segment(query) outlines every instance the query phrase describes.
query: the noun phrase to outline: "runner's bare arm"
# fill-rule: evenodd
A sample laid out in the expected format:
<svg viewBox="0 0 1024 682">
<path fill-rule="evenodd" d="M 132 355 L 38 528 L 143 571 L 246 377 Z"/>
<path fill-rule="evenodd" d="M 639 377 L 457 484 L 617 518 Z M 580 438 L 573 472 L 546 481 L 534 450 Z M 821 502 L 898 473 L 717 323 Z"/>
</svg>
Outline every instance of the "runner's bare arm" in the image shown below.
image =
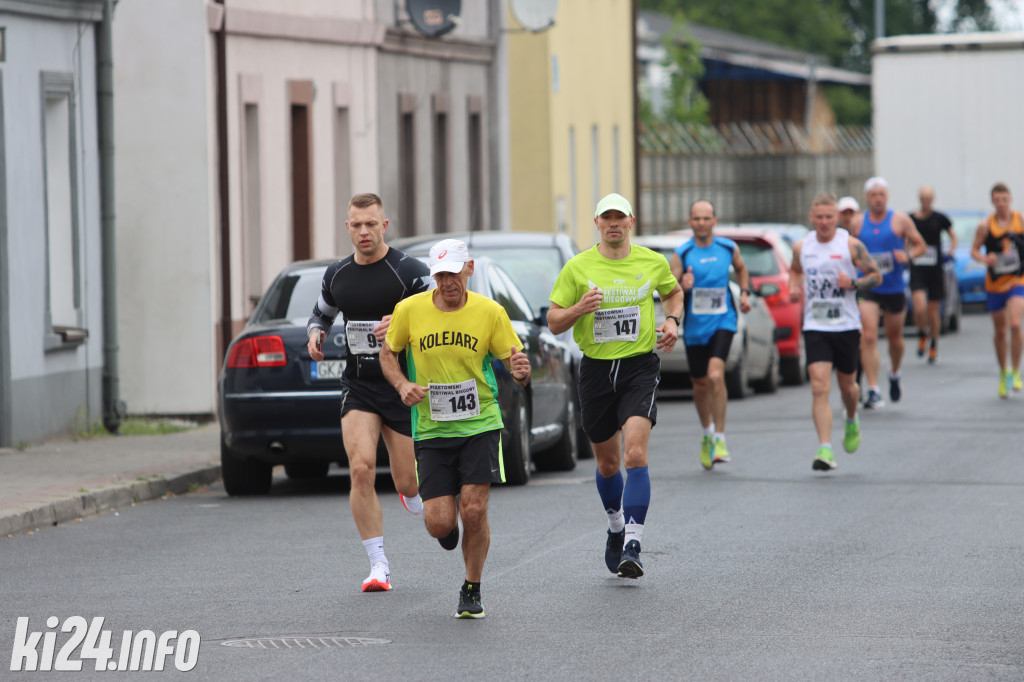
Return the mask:
<svg viewBox="0 0 1024 682">
<path fill-rule="evenodd" d="M 789 295 L 791 303 L 799 301 L 803 293 L 804 273 L 800 264 L 800 255 L 802 248 L 802 242 L 799 242 L 793 246 L 793 254 L 790 268 L 789 285 Z"/>
<path fill-rule="evenodd" d="M 674 347 L 678 338 L 678 325 L 676 320 L 680 319 L 683 311 L 684 295 L 681 287 L 677 285 L 672 291 L 661 300 L 662 307 L 666 320 L 655 330 L 661 335 L 656 344 L 659 350 L 664 353 L 670 352 Z"/>
<path fill-rule="evenodd" d="M 529 381 L 532 370 L 530 363 L 529 357 L 524 351 L 518 351 L 512 346 L 510 356 L 502 361 L 510 373 L 514 381 L 524 387 Z"/>
<path fill-rule="evenodd" d="M 957 248 L 958 242 L 958 238 L 951 222 L 946 228 L 950 237 L 949 254 L 953 254 Z"/>
<path fill-rule="evenodd" d="M 901 226 L 899 233 L 904 239 L 908 246 L 908 255 L 910 259 L 916 258 L 924 254 L 927 249 L 927 245 L 922 236 L 910 218 L 906 214 L 900 213 L 896 214 L 897 225 Z"/>
<path fill-rule="evenodd" d="M 404 404 L 410 407 L 422 401 L 426 394 L 425 388 L 408 380 L 401 370 L 397 357 L 388 344 L 384 342 L 379 357 L 379 361 L 383 375 L 399 394 Z"/>
<path fill-rule="evenodd" d="M 990 267 L 994 266 L 996 261 L 996 255 L 983 253 L 981 249 L 988 234 L 988 218 L 984 218 L 979 224 L 976 230 L 974 241 L 971 250 L 971 254 L 974 259 L 983 263 Z"/>
<path fill-rule="evenodd" d="M 585 314 L 596 312 L 599 308 L 604 295 L 600 289 L 591 289 L 575 304 L 566 309 L 552 302 L 547 314 L 548 328 L 554 334 L 559 334 L 571 328 L 576 321 Z"/>
<path fill-rule="evenodd" d="M 852 286 L 861 292 L 868 291 L 882 284 L 882 277 L 877 264 L 871 256 L 862 242 L 855 237 L 851 237 L 849 247 L 853 263 L 865 274 L 851 282 Z"/>
<path fill-rule="evenodd" d="M 677 282 L 681 281 L 683 274 L 683 269 L 681 259 L 677 253 L 673 252 L 669 259 L 670 269 Z"/>
<path fill-rule="evenodd" d="M 734 250 L 732 262 L 733 267 L 736 273 L 737 281 L 741 289 L 740 302 L 740 309 L 745 313 L 750 311 L 751 307 L 749 302 L 750 284 L 751 286 L 749 271 L 745 264 L 740 253 L 738 245 Z"/>
</svg>

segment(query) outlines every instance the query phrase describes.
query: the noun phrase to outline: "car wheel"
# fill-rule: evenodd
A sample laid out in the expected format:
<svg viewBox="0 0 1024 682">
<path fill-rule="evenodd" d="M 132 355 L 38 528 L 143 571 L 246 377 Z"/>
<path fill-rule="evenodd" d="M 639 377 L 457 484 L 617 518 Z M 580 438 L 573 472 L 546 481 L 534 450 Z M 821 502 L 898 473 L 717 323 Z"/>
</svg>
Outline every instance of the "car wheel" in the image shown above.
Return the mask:
<svg viewBox="0 0 1024 682">
<path fill-rule="evenodd" d="M 284 469 L 286 474 L 289 479 L 312 479 L 325 478 L 328 474 L 331 462 L 309 461 L 286 463 Z"/>
<path fill-rule="evenodd" d="M 265 495 L 269 493 L 272 479 L 272 466 L 253 458 L 247 459 L 241 459 L 221 440 L 221 474 L 225 489 L 229 496 Z"/>
<path fill-rule="evenodd" d="M 538 470 L 553 471 L 570 471 L 576 468 L 578 449 L 577 422 L 575 401 L 571 399 L 567 401 L 562 428 L 562 435 L 558 442 L 544 453 L 535 463 Z"/>
<path fill-rule="evenodd" d="M 518 390 L 516 396 L 512 418 L 502 431 L 502 452 L 505 474 L 505 483 L 512 485 L 525 485 L 530 479 L 530 452 L 529 441 L 530 435 L 529 416 L 526 404 L 525 390 Z"/>
<path fill-rule="evenodd" d="M 806 350 L 802 334 L 798 344 L 798 355 L 795 357 L 786 357 L 780 359 L 780 365 L 783 385 L 802 385 L 806 380 L 807 375 L 806 366 Z"/>
<path fill-rule="evenodd" d="M 770 357 L 769 365 L 767 373 L 763 378 L 753 383 L 753 389 L 759 393 L 776 393 L 779 383 L 780 361 L 778 348 L 777 345 L 773 345 Z"/>
<path fill-rule="evenodd" d="M 728 399 L 737 400 L 743 399 L 749 394 L 749 380 L 747 368 L 747 349 L 746 342 L 744 339 L 743 351 L 739 361 L 732 371 L 726 373 L 725 378 Z"/>
</svg>

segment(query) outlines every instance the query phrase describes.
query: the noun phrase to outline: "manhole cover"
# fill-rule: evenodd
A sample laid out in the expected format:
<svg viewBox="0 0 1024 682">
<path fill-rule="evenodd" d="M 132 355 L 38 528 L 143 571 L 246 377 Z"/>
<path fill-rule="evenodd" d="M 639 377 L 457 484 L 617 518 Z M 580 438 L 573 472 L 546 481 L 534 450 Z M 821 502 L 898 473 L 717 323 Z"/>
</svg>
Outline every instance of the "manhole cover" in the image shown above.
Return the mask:
<svg viewBox="0 0 1024 682">
<path fill-rule="evenodd" d="M 391 640 L 379 638 L 336 635 L 288 635 L 284 636 L 253 637 L 230 639 L 221 641 L 222 646 L 253 649 L 312 649 L 335 648 L 354 648 L 389 644 Z"/>
</svg>

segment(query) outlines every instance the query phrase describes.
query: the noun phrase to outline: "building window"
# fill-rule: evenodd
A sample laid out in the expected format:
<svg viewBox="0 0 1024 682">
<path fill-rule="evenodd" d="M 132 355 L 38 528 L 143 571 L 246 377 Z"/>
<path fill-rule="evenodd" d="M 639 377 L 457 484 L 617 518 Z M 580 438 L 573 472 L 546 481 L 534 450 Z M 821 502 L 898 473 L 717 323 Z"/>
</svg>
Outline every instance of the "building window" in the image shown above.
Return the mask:
<svg viewBox="0 0 1024 682">
<path fill-rule="evenodd" d="M 594 124 L 591 128 L 591 160 L 592 192 L 593 204 L 596 206 L 601 197 L 600 178 L 600 164 L 599 143 L 598 126 Z"/>
<path fill-rule="evenodd" d="M 63 346 L 69 342 L 85 340 L 85 332 L 80 327 L 82 323 L 81 280 L 78 226 L 78 196 L 76 180 L 74 82 L 72 73 L 43 72 L 42 77 L 44 183 L 46 218 L 47 274 L 47 348 Z"/>
<path fill-rule="evenodd" d="M 416 174 L 415 165 L 416 161 L 415 146 L 415 95 L 409 94 L 400 94 L 399 149 L 400 197 L 400 227 L 399 234 L 410 235 L 416 234 Z"/>
<path fill-rule="evenodd" d="M 482 116 L 482 101 L 480 97 L 469 97 L 468 124 L 468 151 L 469 195 L 470 203 L 469 208 L 470 230 L 485 230 L 484 215 L 483 143 Z"/>
<path fill-rule="evenodd" d="M 288 81 L 290 111 L 292 218 L 292 235 L 293 259 L 298 260 L 311 258 L 313 245 L 313 171 L 312 160 L 313 138 L 311 111 L 314 98 L 314 86 L 312 81 Z"/>
<path fill-rule="evenodd" d="M 614 124 L 612 131 L 612 153 L 613 157 L 612 161 L 613 183 L 613 191 L 617 193 L 622 194 L 620 167 L 621 160 L 620 151 L 619 126 Z"/>
<path fill-rule="evenodd" d="M 261 184 L 260 159 L 259 109 L 256 104 L 244 104 L 244 157 L 243 206 L 244 226 L 243 241 L 245 290 L 250 306 L 254 307 L 261 297 L 263 290 L 262 263 Z"/>
<path fill-rule="evenodd" d="M 451 231 L 448 208 L 450 187 L 449 172 L 449 151 L 448 104 L 446 95 L 434 95 L 434 170 L 433 176 L 434 188 L 434 229 L 436 233 Z"/>
<path fill-rule="evenodd" d="M 348 210 L 348 202 L 353 194 L 352 187 L 352 177 L 350 114 L 348 107 L 337 107 L 335 115 L 335 147 L 334 151 L 335 177 L 336 235 L 337 253 L 351 251 L 352 247 L 346 226 Z"/>
<path fill-rule="evenodd" d="M 574 241 L 578 240 L 579 235 L 577 222 L 578 216 L 576 173 L 576 153 L 575 130 L 574 126 L 570 126 L 568 131 L 569 191 L 569 213 L 571 224 L 571 233 Z"/>
</svg>

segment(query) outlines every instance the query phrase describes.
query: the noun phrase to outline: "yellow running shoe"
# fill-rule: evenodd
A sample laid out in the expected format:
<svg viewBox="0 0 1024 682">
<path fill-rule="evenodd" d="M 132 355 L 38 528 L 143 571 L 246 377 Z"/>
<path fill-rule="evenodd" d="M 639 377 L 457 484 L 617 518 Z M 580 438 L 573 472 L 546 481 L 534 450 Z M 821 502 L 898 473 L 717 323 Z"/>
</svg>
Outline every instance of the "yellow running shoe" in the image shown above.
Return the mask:
<svg viewBox="0 0 1024 682">
<path fill-rule="evenodd" d="M 705 470 L 709 470 L 713 467 L 712 453 L 713 447 L 712 436 L 704 434 L 702 441 L 700 455 L 700 460 L 702 465 Z"/>
<path fill-rule="evenodd" d="M 1000 374 L 999 386 L 998 388 L 999 398 L 1007 399 L 1012 389 L 1013 378 L 1012 373 L 1007 371 Z"/>
<path fill-rule="evenodd" d="M 1012 372 L 1012 386 L 1014 391 L 1017 392 L 1021 391 L 1024 386 L 1024 382 L 1022 382 L 1022 378 L 1021 373 L 1019 369 L 1014 369 Z"/>
<path fill-rule="evenodd" d="M 724 438 L 715 437 L 713 441 L 713 464 L 724 463 L 730 462 L 730 456 Z"/>
</svg>

